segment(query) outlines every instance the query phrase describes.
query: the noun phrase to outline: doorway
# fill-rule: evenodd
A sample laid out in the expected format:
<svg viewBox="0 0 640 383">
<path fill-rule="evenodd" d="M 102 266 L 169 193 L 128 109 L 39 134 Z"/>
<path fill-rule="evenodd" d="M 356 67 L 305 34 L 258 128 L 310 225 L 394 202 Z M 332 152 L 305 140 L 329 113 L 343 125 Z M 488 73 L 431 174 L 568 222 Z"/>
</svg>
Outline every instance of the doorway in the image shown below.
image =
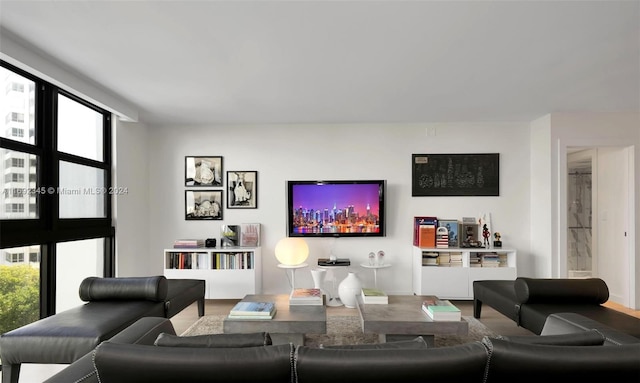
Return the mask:
<svg viewBox="0 0 640 383">
<path fill-rule="evenodd" d="M 566 269 L 568 278 L 580 278 L 597 277 L 603 279 L 609 288 L 610 300 L 631 308 L 631 267 L 629 237 L 631 196 L 629 184 L 630 160 L 631 156 L 627 147 L 609 147 L 583 148 L 567 148 L 567 164 L 566 237 L 567 241 L 566 254 Z"/>
<path fill-rule="evenodd" d="M 593 242 L 592 228 L 593 208 L 593 199 L 594 195 L 592 177 L 593 179 L 593 163 L 596 153 L 595 149 L 586 149 L 568 153 L 567 160 L 567 204 L 568 208 L 567 217 L 567 272 L 569 278 L 587 278 L 598 274 L 594 267 L 598 263 L 594 261 Z"/>
</svg>

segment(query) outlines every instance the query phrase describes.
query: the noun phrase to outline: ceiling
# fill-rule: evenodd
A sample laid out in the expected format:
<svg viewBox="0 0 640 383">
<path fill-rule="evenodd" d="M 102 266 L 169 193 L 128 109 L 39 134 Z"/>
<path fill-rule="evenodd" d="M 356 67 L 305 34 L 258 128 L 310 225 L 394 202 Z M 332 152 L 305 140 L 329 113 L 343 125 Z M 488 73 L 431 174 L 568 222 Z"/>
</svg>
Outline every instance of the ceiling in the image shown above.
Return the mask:
<svg viewBox="0 0 640 383">
<path fill-rule="evenodd" d="M 640 1 L 227 1 L 0 1 L 0 30 L 24 46 L 79 76 L 96 82 L 101 89 L 124 100 L 139 112 L 139 120 L 150 125 L 353 123 L 403 123 L 479 121 L 529 121 L 553 112 L 640 111 Z"/>
</svg>

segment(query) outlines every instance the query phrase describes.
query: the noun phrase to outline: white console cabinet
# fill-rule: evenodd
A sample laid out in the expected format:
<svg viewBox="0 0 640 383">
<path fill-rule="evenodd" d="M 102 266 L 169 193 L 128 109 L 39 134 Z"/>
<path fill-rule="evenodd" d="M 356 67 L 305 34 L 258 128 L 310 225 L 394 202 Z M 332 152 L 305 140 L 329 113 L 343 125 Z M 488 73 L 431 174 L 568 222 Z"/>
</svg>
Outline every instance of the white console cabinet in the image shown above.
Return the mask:
<svg viewBox="0 0 640 383">
<path fill-rule="evenodd" d="M 262 293 L 261 251 L 259 247 L 234 247 L 230 248 L 176 248 L 164 249 L 164 274 L 167 279 L 201 279 L 206 281 L 205 299 L 237 299 L 249 294 L 258 294 Z"/>
<path fill-rule="evenodd" d="M 473 299 L 473 280 L 514 280 L 517 276 L 516 251 L 512 249 L 490 248 L 422 248 L 413 246 L 413 293 L 419 295 L 434 295 L 444 299 Z M 455 258 L 458 253 L 457 258 L 461 258 L 460 262 L 449 263 L 445 266 L 437 264 L 434 257 L 442 255 L 444 259 Z M 474 261 L 483 256 L 483 254 L 494 253 L 500 258 L 498 265 L 490 254 L 487 258 L 486 265 Z M 494 262 L 488 262 L 489 258 Z"/>
</svg>

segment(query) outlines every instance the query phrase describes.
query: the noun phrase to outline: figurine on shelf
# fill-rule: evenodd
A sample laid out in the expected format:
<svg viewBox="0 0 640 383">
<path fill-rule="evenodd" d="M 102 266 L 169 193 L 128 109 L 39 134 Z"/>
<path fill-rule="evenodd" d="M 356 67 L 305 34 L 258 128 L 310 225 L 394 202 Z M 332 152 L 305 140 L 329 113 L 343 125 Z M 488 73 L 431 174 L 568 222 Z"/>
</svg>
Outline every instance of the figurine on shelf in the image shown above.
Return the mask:
<svg viewBox="0 0 640 383">
<path fill-rule="evenodd" d="M 490 234 L 490 232 L 486 223 L 484 224 L 483 225 L 482 235 L 483 237 L 483 245 L 487 248 L 491 247 L 490 246 L 489 240 Z"/>
<path fill-rule="evenodd" d="M 495 232 L 494 235 L 493 247 L 497 248 L 501 248 L 502 246 L 502 241 L 499 239 L 501 238 L 501 234 L 499 232 Z"/>
</svg>

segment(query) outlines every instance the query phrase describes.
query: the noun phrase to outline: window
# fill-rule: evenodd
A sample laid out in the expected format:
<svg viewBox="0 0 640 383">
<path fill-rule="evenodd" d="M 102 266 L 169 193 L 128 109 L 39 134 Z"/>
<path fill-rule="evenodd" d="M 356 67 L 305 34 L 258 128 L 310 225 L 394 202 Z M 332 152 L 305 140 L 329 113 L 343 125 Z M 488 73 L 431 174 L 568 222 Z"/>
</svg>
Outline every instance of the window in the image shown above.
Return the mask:
<svg viewBox="0 0 640 383">
<path fill-rule="evenodd" d="M 20 128 L 13 127 L 11 130 L 10 136 L 12 137 L 16 137 L 20 138 L 24 137 L 24 130 Z"/>
<path fill-rule="evenodd" d="M 0 60 L 0 86 L 8 91 L 0 95 L 0 115 L 6 118 L 0 121 L 0 191 L 0 298 L 14 294 L 27 300 L 18 314 L 0 308 L 0 334 L 78 303 L 67 301 L 66 296 L 77 297 L 77 289 L 81 280 L 88 276 L 114 276 L 114 244 L 115 231 L 112 225 L 111 196 L 104 192 L 111 186 L 111 117 L 108 112 L 62 89 L 18 68 Z M 15 274 L 30 282 L 15 282 L 8 291 L 2 290 L 10 280 L 16 281 Z M 7 315 L 19 315 L 19 319 L 8 321 Z"/>
<path fill-rule="evenodd" d="M 7 168 L 14 167 L 18 167 L 23 168 L 24 166 L 24 159 L 22 158 L 8 158 L 6 161 L 6 166 Z"/>
<path fill-rule="evenodd" d="M 24 115 L 23 113 L 11 112 L 9 113 L 8 113 L 5 119 L 5 123 L 7 124 L 10 122 L 16 122 L 23 123 L 24 121 Z"/>
<path fill-rule="evenodd" d="M 7 252 L 5 256 L 5 260 L 10 263 L 16 263 L 20 262 L 20 263 L 24 262 L 24 254 L 22 253 L 15 253 Z"/>
<path fill-rule="evenodd" d="M 12 82 L 8 82 L 6 88 L 6 93 L 8 94 L 13 91 L 14 92 L 18 92 L 23 93 L 24 91 L 24 85 L 19 83 Z"/>
<path fill-rule="evenodd" d="M 22 204 L 14 203 L 10 203 L 5 205 L 5 209 L 7 213 L 20 213 L 24 212 L 24 205 Z"/>
<path fill-rule="evenodd" d="M 10 182 L 24 182 L 24 174 L 16 173 L 9 173 L 5 175 L 5 182 L 9 183 Z"/>
</svg>

